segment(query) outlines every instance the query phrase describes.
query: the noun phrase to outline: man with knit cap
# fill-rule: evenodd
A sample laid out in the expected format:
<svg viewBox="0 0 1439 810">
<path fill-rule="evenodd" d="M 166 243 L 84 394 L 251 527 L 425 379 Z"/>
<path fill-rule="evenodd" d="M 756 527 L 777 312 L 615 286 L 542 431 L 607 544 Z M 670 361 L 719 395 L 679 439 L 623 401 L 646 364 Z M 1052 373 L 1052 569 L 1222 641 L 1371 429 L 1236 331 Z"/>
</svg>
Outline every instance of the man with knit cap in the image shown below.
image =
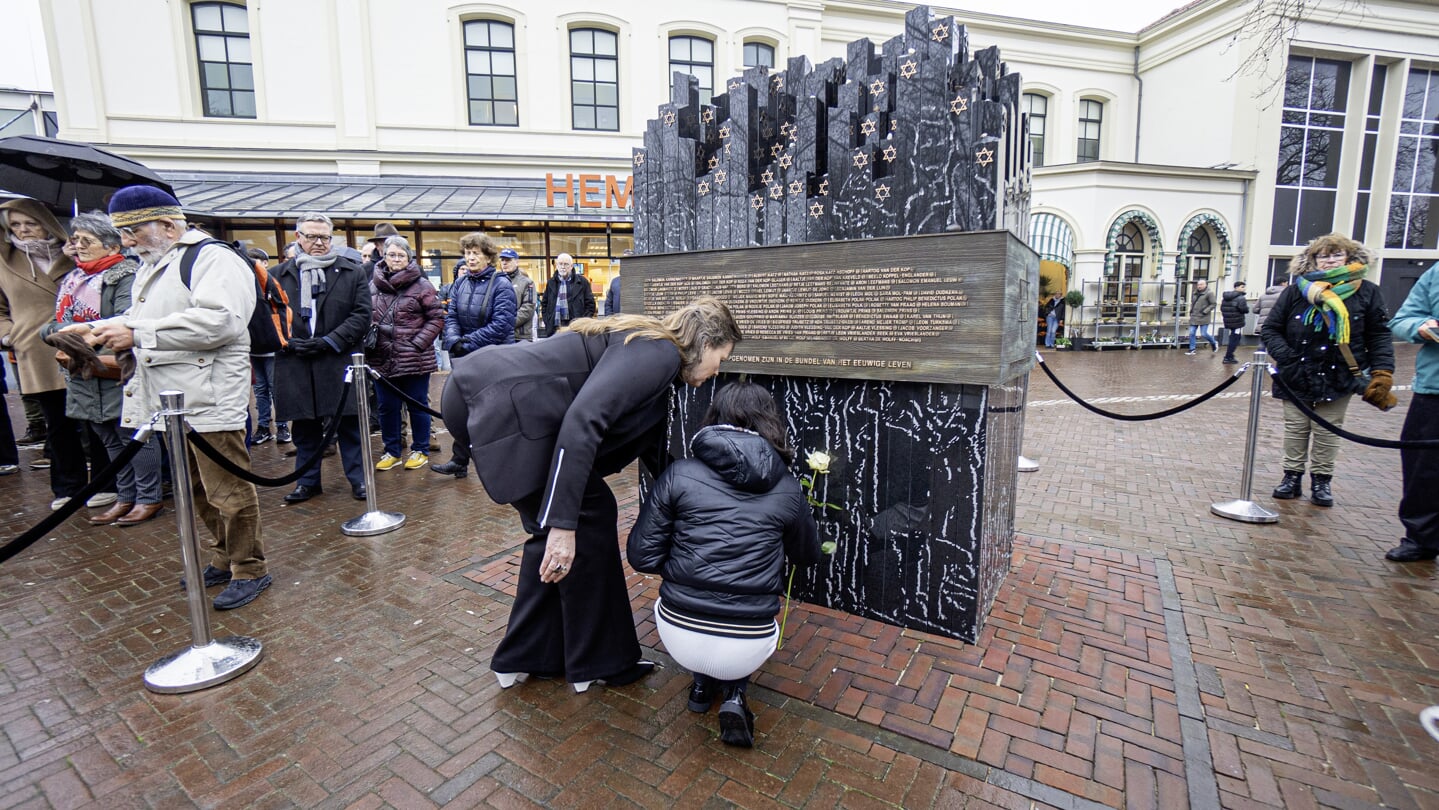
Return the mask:
<svg viewBox="0 0 1439 810">
<path fill-rule="evenodd" d="M 120 231 L 124 242 L 143 262 L 134 279 L 131 308 L 119 316 L 70 326 L 61 331 L 84 333 L 89 341 L 118 351 L 134 350 L 136 371 L 126 386 L 120 428 L 130 432 L 145 426 L 161 408 L 160 391 L 184 391 L 187 424 L 235 465 L 249 470 L 250 462 L 244 439 L 250 392 L 249 322 L 256 303 L 253 269 L 224 244 L 198 244 L 210 237 L 198 230 L 189 230 L 178 200 L 164 191 L 146 186 L 129 186 L 115 193 L 108 209 L 112 222 Z M 266 566 L 256 488 L 186 445 L 196 511 L 209 530 L 211 559 L 203 574 L 205 588 L 228 584 L 214 601 L 216 609 L 235 609 L 251 602 L 272 583 Z M 188 287 L 177 267 L 187 252 L 195 254 Z M 166 428 L 162 419 L 155 428 Z"/>
</svg>

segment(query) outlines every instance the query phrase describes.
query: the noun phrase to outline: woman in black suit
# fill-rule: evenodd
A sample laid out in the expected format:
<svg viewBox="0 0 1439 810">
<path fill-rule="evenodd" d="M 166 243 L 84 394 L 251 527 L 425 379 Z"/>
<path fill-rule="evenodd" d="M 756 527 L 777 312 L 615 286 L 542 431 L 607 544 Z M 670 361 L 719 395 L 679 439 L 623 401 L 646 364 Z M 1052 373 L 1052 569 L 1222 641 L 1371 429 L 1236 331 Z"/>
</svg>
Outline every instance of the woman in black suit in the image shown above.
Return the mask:
<svg viewBox="0 0 1439 810">
<path fill-rule="evenodd" d="M 565 678 L 581 693 L 595 681 L 624 686 L 653 671 L 653 663 L 642 661 L 620 559 L 616 500 L 603 478 L 620 471 L 648 451 L 662 451 L 672 386 L 680 380 L 696 387 L 713 377 L 742 334 L 725 304 L 705 296 L 661 319 L 636 315 L 574 321 L 568 330 L 542 341 L 488 347 L 456 360 L 441 401 L 445 422 L 457 441 L 468 444 L 480 478 L 493 501 L 514 505 L 529 536 L 524 548 L 516 597 L 506 634 L 490 663 L 502 687 L 509 687 L 530 674 Z"/>
</svg>

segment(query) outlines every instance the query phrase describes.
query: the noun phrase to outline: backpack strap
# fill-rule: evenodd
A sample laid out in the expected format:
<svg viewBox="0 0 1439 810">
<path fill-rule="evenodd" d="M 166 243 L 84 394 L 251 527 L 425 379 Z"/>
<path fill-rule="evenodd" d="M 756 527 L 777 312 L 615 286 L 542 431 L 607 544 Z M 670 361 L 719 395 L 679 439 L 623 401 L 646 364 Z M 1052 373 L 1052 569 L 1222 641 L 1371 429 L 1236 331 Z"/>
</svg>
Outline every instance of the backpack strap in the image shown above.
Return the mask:
<svg viewBox="0 0 1439 810">
<path fill-rule="evenodd" d="M 215 238 L 207 238 L 193 244 L 186 246 L 181 256 L 179 267 L 180 279 L 187 289 L 191 289 L 191 284 L 193 268 L 201 248 L 212 243 L 222 245 L 234 252 L 233 248 L 227 243 Z M 246 264 L 254 264 L 247 257 Z"/>
</svg>

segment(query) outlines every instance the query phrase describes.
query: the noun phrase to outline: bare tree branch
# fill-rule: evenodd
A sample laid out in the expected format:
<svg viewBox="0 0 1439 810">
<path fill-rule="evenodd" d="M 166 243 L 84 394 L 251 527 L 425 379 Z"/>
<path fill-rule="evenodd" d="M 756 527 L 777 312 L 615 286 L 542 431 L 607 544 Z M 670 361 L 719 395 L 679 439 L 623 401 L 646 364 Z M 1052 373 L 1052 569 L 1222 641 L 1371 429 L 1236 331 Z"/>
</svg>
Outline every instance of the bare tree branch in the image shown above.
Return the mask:
<svg viewBox="0 0 1439 810">
<path fill-rule="evenodd" d="M 1238 29 L 1226 44 L 1224 52 L 1236 47 L 1244 49 L 1238 66 L 1225 80 L 1229 81 L 1241 77 L 1257 77 L 1259 86 L 1252 97 L 1258 99 L 1268 97 L 1262 108 L 1267 109 L 1280 96 L 1275 92 L 1282 89 L 1290 46 L 1301 26 L 1311 20 L 1328 23 L 1339 22 L 1352 14 L 1361 19 L 1367 15 L 1367 3 L 1363 0 L 1248 0 L 1249 7 Z"/>
</svg>

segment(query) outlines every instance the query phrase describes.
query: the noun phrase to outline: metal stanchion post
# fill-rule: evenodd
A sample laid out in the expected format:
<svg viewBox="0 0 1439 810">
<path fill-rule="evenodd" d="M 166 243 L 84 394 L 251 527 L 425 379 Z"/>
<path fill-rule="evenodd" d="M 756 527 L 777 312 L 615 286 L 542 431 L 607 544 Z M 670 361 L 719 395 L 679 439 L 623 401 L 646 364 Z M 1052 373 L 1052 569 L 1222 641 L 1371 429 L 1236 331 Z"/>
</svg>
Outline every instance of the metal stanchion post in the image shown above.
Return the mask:
<svg viewBox="0 0 1439 810">
<path fill-rule="evenodd" d="M 1036 462 L 1022 455 L 1018 456 L 1018 472 L 1034 472 L 1039 470 L 1039 464 Z"/>
<path fill-rule="evenodd" d="M 1216 515 L 1247 523 L 1274 523 L 1278 521 L 1278 514 L 1255 503 L 1251 499 L 1258 426 L 1263 393 L 1262 389 L 1264 373 L 1267 369 L 1268 361 L 1267 355 L 1263 350 L 1255 352 L 1249 367 L 1252 379 L 1249 418 L 1244 461 L 1240 489 L 1241 499 L 1211 504 L 1211 511 Z"/>
<path fill-rule="evenodd" d="M 361 443 L 361 459 L 366 495 L 367 513 L 343 523 L 341 529 L 343 534 L 351 536 L 371 536 L 386 533 L 399 528 L 406 522 L 406 516 L 402 513 L 379 511 L 375 487 L 373 454 L 369 437 L 368 367 L 363 352 L 356 352 L 351 355 L 352 362 L 347 375 L 352 382 L 357 402 L 357 417 L 360 425 Z"/>
<path fill-rule="evenodd" d="M 194 691 L 223 683 L 237 677 L 255 666 L 263 652 L 262 643 L 257 639 L 241 636 L 232 636 L 216 640 L 212 638 L 208 616 L 193 498 L 185 434 L 184 411 L 184 393 L 177 391 L 163 391 L 160 396 L 166 424 L 165 439 L 171 462 L 174 503 L 181 544 L 187 599 L 192 628 L 192 644 L 190 648 L 170 655 L 150 666 L 144 674 L 144 685 L 153 692 L 180 693 Z"/>
</svg>

